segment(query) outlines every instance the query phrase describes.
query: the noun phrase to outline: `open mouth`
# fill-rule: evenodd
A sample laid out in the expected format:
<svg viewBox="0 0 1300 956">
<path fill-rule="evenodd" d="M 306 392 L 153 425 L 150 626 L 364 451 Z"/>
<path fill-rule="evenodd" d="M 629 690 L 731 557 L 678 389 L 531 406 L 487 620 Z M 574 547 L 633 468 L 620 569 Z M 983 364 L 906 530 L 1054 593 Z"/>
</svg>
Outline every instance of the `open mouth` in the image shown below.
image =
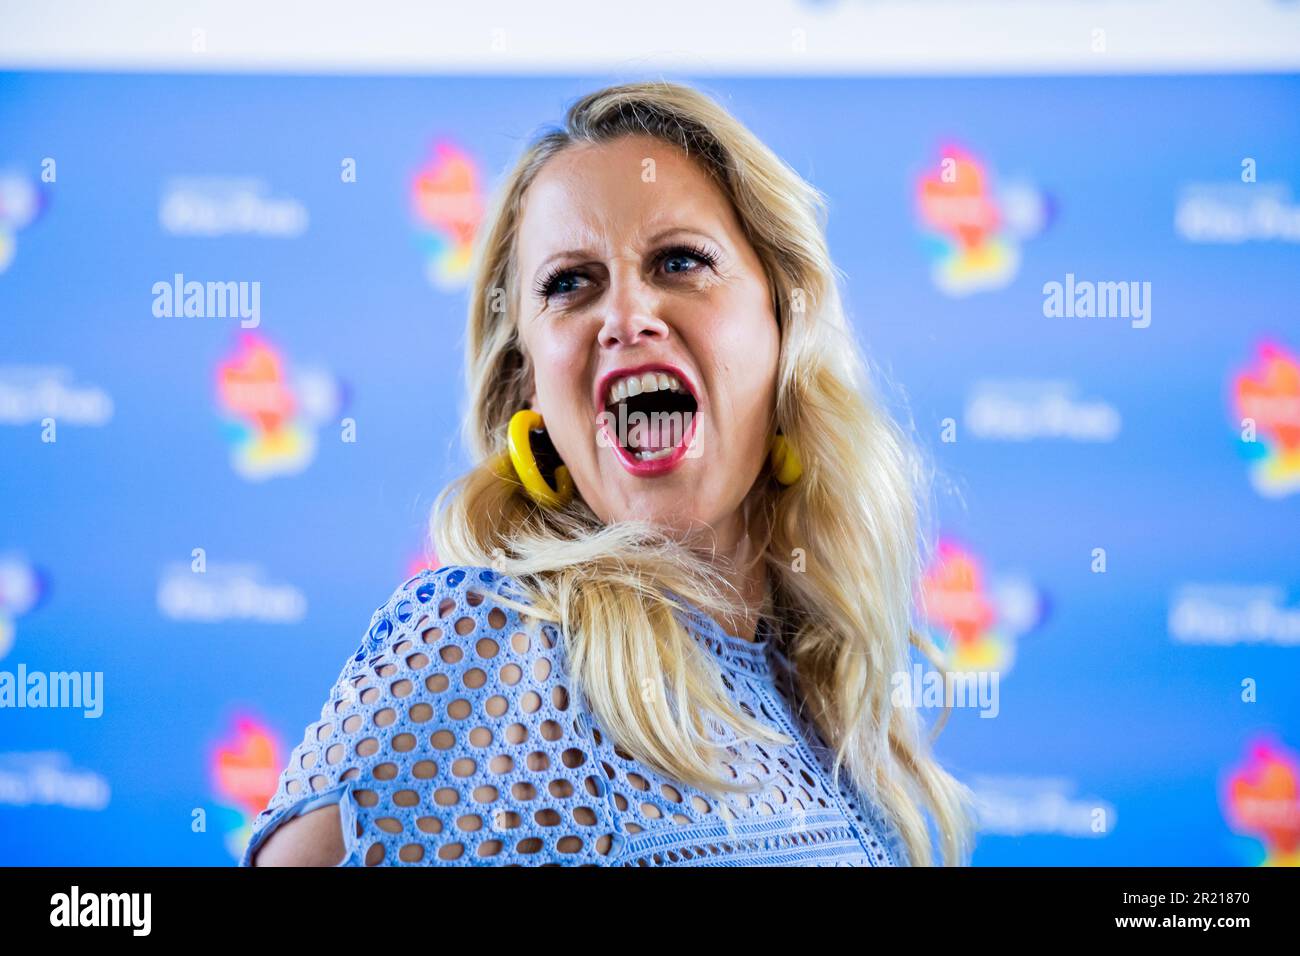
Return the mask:
<svg viewBox="0 0 1300 956">
<path fill-rule="evenodd" d="M 605 377 L 600 386 L 605 415 L 602 427 L 608 441 L 626 467 L 636 474 L 656 473 L 672 466 L 683 457 L 691 444 L 696 427 L 699 404 L 689 380 L 676 369 L 669 366 L 648 366 L 636 369 L 621 370 Z"/>
</svg>

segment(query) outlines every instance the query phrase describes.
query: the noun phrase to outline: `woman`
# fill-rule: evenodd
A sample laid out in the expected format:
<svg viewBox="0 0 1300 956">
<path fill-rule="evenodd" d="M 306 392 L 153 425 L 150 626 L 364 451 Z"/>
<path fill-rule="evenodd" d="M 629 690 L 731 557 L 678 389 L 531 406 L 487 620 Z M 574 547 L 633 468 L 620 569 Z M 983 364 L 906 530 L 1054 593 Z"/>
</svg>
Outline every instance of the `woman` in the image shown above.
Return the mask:
<svg viewBox="0 0 1300 956">
<path fill-rule="evenodd" d="M 312 864 L 884 865 L 933 863 L 926 814 L 934 822 L 944 863 L 964 862 L 970 847 L 969 793 L 932 759 L 917 714 L 890 702 L 891 674 L 908 672 L 910 642 L 935 655 L 910 627 L 913 588 L 922 558 L 910 449 L 901 432 L 864 392 L 865 372 L 842 312 L 821 226 L 825 200 L 716 103 L 686 86 L 654 81 L 593 92 L 528 149 L 503 186 L 481 236 L 468 333 L 469 439 L 478 466 L 442 493 L 433 520 L 433 541 L 448 566 L 406 581 L 375 615 L 365 639 L 292 757 L 269 806 L 257 819 L 243 865 Z"/>
</svg>

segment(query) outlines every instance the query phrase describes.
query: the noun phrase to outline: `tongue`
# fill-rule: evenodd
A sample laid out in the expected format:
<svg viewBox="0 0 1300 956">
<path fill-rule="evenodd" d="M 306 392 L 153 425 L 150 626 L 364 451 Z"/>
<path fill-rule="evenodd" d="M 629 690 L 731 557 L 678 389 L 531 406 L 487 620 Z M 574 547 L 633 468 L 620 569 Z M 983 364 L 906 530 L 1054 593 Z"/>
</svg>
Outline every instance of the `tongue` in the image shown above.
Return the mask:
<svg viewBox="0 0 1300 956">
<path fill-rule="evenodd" d="M 672 416 L 664 415 L 650 416 L 645 423 L 639 421 L 629 427 L 627 445 L 631 449 L 641 451 L 658 451 L 672 447 L 679 443 L 681 438 L 680 430 Z"/>
</svg>

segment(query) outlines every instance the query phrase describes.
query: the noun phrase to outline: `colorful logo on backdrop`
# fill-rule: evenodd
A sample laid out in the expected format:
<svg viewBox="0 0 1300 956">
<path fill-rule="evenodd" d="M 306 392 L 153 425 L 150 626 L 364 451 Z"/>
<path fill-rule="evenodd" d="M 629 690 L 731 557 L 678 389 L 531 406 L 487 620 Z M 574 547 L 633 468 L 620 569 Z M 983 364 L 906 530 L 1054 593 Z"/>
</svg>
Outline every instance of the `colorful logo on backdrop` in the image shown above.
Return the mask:
<svg viewBox="0 0 1300 956">
<path fill-rule="evenodd" d="M 986 574 L 983 560 L 951 539 L 941 539 L 922 583 L 922 590 L 926 619 L 941 646 L 946 643 L 948 648 L 948 668 L 958 671 L 1010 670 L 1015 658 L 1016 643 L 1019 637 L 1039 626 L 1047 615 L 1047 601 L 1041 590 L 1024 577 L 1006 575 L 993 578 Z"/>
<path fill-rule="evenodd" d="M 12 171 L 0 172 L 0 273 L 5 272 L 13 261 L 17 248 L 17 234 L 39 219 L 48 204 L 48 196 L 31 177 Z"/>
<path fill-rule="evenodd" d="M 28 613 L 36 607 L 47 590 L 46 582 L 42 574 L 22 556 L 17 554 L 0 554 L 0 658 L 4 658 L 15 642 L 17 619 Z"/>
<path fill-rule="evenodd" d="M 298 474 L 308 467 L 315 456 L 318 444 L 317 432 L 323 425 L 334 424 L 345 403 L 344 389 L 331 373 L 318 367 L 292 369 L 280 350 L 257 334 L 243 333 L 233 354 L 220 363 L 217 370 L 218 403 L 224 420 L 224 431 L 231 443 L 231 464 L 240 476 L 251 481 Z"/>
<path fill-rule="evenodd" d="M 1262 496 L 1281 497 L 1300 491 L 1300 359 L 1277 343 L 1266 341 L 1258 345 L 1254 365 L 1235 376 L 1231 387 L 1233 408 L 1241 434 L 1239 446 L 1246 457 L 1252 460 L 1250 475 L 1252 484 Z"/>
<path fill-rule="evenodd" d="M 223 810 L 221 822 L 227 848 L 236 859 L 240 858 L 251 837 L 254 818 L 265 808 L 276 791 L 283 764 L 284 747 L 279 739 L 264 723 L 249 715 L 238 715 L 226 738 L 217 744 L 210 755 L 210 769 L 213 789 Z"/>
<path fill-rule="evenodd" d="M 1300 757 L 1274 742 L 1260 739 L 1252 744 L 1245 762 L 1229 775 L 1222 796 L 1224 812 L 1232 831 L 1259 841 L 1261 853 L 1260 866 L 1300 866 Z"/>
<path fill-rule="evenodd" d="M 917 182 L 917 212 L 932 264 L 932 277 L 938 289 L 953 297 L 1003 288 L 1015 278 L 1021 262 L 1021 243 L 1044 232 L 1054 215 L 1051 199 L 1031 182 L 1013 178 L 999 184 L 986 162 L 955 144 L 940 151 L 937 161 Z"/>
<path fill-rule="evenodd" d="M 426 275 L 433 285 L 442 291 L 455 291 L 463 285 L 469 275 L 474 239 L 484 216 L 485 202 L 478 165 L 465 150 L 448 140 L 441 140 L 433 147 L 433 154 L 415 174 L 411 188 L 412 211 L 417 224 L 417 237 L 426 259 Z"/>
</svg>

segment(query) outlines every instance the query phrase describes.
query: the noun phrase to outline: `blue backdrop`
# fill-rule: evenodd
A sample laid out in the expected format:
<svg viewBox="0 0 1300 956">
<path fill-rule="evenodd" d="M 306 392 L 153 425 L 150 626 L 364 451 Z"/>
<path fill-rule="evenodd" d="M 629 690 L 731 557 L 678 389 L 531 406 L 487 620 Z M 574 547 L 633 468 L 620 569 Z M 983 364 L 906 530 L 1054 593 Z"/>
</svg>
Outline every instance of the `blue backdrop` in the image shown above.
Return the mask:
<svg viewBox="0 0 1300 956">
<path fill-rule="evenodd" d="M 467 249 L 493 184 L 532 133 L 606 78 L 339 78 L 0 73 L 0 701 L 10 673 L 10 703 L 0 711 L 0 864 L 228 864 L 377 604 L 424 560 L 423 525 L 436 492 L 466 465 L 457 440 Z M 931 626 L 959 666 L 998 674 L 997 712 L 957 707 L 938 741 L 939 756 L 982 797 L 979 864 L 1252 864 L 1300 862 L 1300 312 L 1300 76 L 914 79 L 715 79 L 700 81 L 830 200 L 829 237 L 853 319 L 898 414 L 910 419 L 937 467 L 941 549 L 927 581 Z M 102 674 L 102 695 L 77 707 L 17 707 L 22 672 Z M 234 282 L 246 309 L 232 316 L 167 315 L 174 283 L 190 282 Z M 1066 315 L 1051 308 L 1050 283 L 1072 291 Z M 1089 315 L 1085 283 L 1126 283 L 1098 296 Z"/>
</svg>

